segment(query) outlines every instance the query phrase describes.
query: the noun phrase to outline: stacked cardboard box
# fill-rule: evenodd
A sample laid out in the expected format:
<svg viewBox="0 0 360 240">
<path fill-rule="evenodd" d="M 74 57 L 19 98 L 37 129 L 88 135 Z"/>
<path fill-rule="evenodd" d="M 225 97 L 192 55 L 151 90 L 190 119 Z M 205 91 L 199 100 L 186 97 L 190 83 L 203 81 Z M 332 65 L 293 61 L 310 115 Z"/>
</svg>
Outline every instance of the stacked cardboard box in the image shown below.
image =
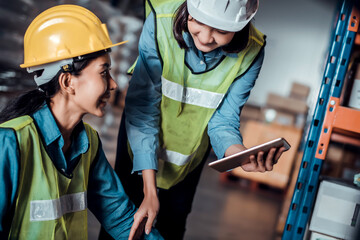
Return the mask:
<svg viewBox="0 0 360 240">
<path fill-rule="evenodd" d="M 306 101 L 308 97 L 310 90 L 308 86 L 295 82 L 292 85 L 289 96 L 282 96 L 275 93 L 269 93 L 267 99 L 266 103 L 262 110 L 263 114 L 263 120 L 266 122 L 272 122 L 277 123 L 283 125 L 294 126 L 299 128 L 303 128 L 305 124 L 308 111 L 308 106 Z"/>
</svg>

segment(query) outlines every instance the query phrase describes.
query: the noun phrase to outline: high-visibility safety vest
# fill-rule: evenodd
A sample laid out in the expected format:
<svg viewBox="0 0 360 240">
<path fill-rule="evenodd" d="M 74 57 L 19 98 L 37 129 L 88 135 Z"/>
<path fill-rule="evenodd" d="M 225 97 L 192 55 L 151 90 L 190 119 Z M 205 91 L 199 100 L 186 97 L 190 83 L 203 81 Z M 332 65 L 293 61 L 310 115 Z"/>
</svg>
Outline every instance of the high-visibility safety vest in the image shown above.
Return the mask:
<svg viewBox="0 0 360 240">
<path fill-rule="evenodd" d="M 20 168 L 18 188 L 14 215 L 10 230 L 9 239 L 30 240 L 34 240 L 45 239 L 49 240 L 66 239 L 88 239 L 87 232 L 87 197 L 86 193 L 88 184 L 89 174 L 91 164 L 97 153 L 99 141 L 96 131 L 88 125 L 84 123 L 90 146 L 86 153 L 81 155 L 81 159 L 71 175 L 73 176 L 66 176 L 59 171 L 54 165 L 47 153 L 41 138 L 40 137 L 33 119 L 29 116 L 22 116 L 1 124 L 0 127 L 5 128 L 10 128 L 14 130 L 17 138 L 20 157 Z"/>
<path fill-rule="evenodd" d="M 246 71 L 259 53 L 265 42 L 264 35 L 250 24 L 249 41 L 247 47 L 238 53 L 238 58 L 225 57 L 215 68 L 201 73 L 194 73 L 185 65 L 185 51 L 179 48 L 178 44 L 173 35 L 172 28 L 176 10 L 184 1 L 155 1 L 146 2 L 154 13 L 156 22 L 155 39 L 158 50 L 159 58 L 162 63 L 162 77 L 161 125 L 159 137 L 160 149 L 158 156 L 157 187 L 167 189 L 183 180 L 202 160 L 209 145 L 209 138 L 206 131 L 209 120 L 222 101 L 231 84 Z"/>
</svg>

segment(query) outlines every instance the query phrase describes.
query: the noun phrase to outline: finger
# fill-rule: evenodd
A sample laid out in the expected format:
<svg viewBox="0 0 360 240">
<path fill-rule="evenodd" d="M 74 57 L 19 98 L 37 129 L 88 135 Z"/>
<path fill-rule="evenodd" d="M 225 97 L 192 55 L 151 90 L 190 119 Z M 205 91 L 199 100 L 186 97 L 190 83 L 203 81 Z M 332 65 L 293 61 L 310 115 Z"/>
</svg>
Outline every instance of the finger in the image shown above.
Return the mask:
<svg viewBox="0 0 360 240">
<path fill-rule="evenodd" d="M 254 168 L 257 168 L 258 167 L 258 163 L 255 155 L 250 155 L 249 160 L 250 158 L 250 163 L 252 164 Z"/>
<path fill-rule="evenodd" d="M 127 239 L 132 240 L 134 237 L 136 232 L 137 232 L 139 225 L 141 222 L 142 218 L 138 218 L 135 214 L 134 219 L 134 221 L 130 231 L 129 238 Z M 139 230 L 141 230 L 140 228 Z"/>
<path fill-rule="evenodd" d="M 265 152 L 261 151 L 257 154 L 257 161 L 258 167 L 258 171 L 263 172 L 265 172 L 265 168 L 264 157 L 263 159 L 264 155 L 264 153 Z"/>
<path fill-rule="evenodd" d="M 242 165 L 241 166 L 244 171 L 248 172 L 252 172 L 257 169 L 257 161 L 255 157 L 255 155 L 250 155 L 249 158 L 249 162 Z"/>
<path fill-rule="evenodd" d="M 281 147 L 280 150 L 279 148 L 275 155 L 275 157 L 276 163 L 284 151 L 287 151 L 285 147 Z"/>
<path fill-rule="evenodd" d="M 273 168 L 274 161 L 274 157 L 276 150 L 276 148 L 271 148 L 269 152 L 268 153 L 265 163 L 265 167 L 267 171 L 271 171 Z"/>
<path fill-rule="evenodd" d="M 145 229 L 145 233 L 148 235 L 151 231 L 154 221 L 156 217 L 156 214 L 152 213 L 149 213 L 148 218 L 146 222 Z"/>
</svg>

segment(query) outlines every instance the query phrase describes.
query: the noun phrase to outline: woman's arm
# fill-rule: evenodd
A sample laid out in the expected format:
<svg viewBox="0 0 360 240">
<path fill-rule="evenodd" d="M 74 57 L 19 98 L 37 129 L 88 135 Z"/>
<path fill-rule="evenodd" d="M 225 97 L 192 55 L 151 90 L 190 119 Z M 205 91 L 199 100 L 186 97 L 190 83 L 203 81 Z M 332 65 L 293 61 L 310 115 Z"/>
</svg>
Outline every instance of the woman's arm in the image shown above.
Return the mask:
<svg viewBox="0 0 360 240">
<path fill-rule="evenodd" d="M 241 134 L 239 129 L 240 127 L 240 116 L 242 108 L 248 99 L 250 92 L 254 86 L 262 65 L 264 54 L 264 50 L 262 49 L 257 58 L 245 74 L 243 74 L 240 78 L 233 82 L 223 100 L 221 104 L 213 115 L 208 124 L 208 133 L 214 151 L 218 158 L 222 158 L 233 152 L 237 145 L 242 145 L 243 143 Z"/>
<path fill-rule="evenodd" d="M 0 184 L 0 239 L 7 239 L 8 237 L 14 212 L 15 208 L 14 204 L 18 185 L 19 167 L 19 155 L 15 133 L 10 129 L 0 128 L 0 147 L 1 151 L 0 158 L 0 177 L 1 175 Z"/>
<path fill-rule="evenodd" d="M 151 13 L 145 22 L 139 41 L 139 56 L 131 79 L 129 83 L 129 87 L 127 92 L 125 108 L 126 120 L 126 129 L 131 148 L 134 156 L 133 163 L 133 172 L 140 172 L 146 169 L 152 169 L 157 170 L 157 160 L 156 151 L 159 146 L 158 134 L 159 132 L 160 104 L 162 95 L 161 92 L 161 82 L 162 66 L 157 54 L 154 32 L 153 14 Z"/>
<path fill-rule="evenodd" d="M 262 50 L 255 61 L 246 73 L 232 84 L 222 103 L 210 120 L 208 126 L 208 131 L 213 149 L 218 158 L 226 157 L 241 151 L 246 150 L 246 148 L 243 144 L 242 137 L 239 129 L 240 127 L 240 118 L 241 110 L 248 98 L 257 78 L 263 62 L 264 54 L 264 50 Z M 241 166 L 245 171 L 254 172 L 260 172 L 271 171 L 285 149 L 284 147 L 280 148 L 272 148 L 266 153 L 264 152 L 260 152 L 256 155 L 250 156 L 250 163 Z"/>
<path fill-rule="evenodd" d="M 108 233 L 115 239 L 125 239 L 132 236 L 131 233 L 132 226 L 139 225 L 139 222 L 134 221 L 134 216 L 137 210 L 126 194 L 118 177 L 108 162 L 100 144 L 100 147 L 97 156 L 92 165 L 89 176 L 88 193 L 88 206 Z M 154 229 L 149 234 L 146 239 L 162 239 L 159 233 Z M 138 229 L 142 231 L 144 229 Z"/>
<path fill-rule="evenodd" d="M 159 204 L 156 185 L 157 157 L 156 152 L 159 146 L 159 142 L 158 137 L 160 126 L 159 127 L 161 92 L 161 82 L 162 66 L 157 54 L 154 29 L 154 15 L 151 13 L 145 22 L 139 41 L 139 57 L 132 76 L 127 93 L 125 108 L 126 120 L 126 129 L 131 149 L 133 153 L 133 168 L 132 172 L 142 172 L 144 190 L 144 199 L 135 217 L 135 221 L 132 232 L 136 229 L 138 224 L 147 218 L 145 231 L 150 231 L 154 220 L 159 210 Z"/>
</svg>

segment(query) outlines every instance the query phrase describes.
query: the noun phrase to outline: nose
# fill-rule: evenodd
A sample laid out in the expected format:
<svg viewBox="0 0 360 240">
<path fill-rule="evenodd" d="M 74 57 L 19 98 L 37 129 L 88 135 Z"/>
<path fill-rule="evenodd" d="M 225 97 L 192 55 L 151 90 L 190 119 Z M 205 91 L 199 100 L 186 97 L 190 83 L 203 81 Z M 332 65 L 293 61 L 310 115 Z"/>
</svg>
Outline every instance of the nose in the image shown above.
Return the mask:
<svg viewBox="0 0 360 240">
<path fill-rule="evenodd" d="M 111 91 L 116 89 L 118 86 L 115 80 L 110 76 L 109 83 L 109 88 Z"/>
<path fill-rule="evenodd" d="M 212 29 L 208 28 L 209 27 L 205 27 L 199 32 L 198 37 L 199 41 L 203 44 L 210 44 L 214 42 L 214 39 L 212 35 Z"/>
</svg>

